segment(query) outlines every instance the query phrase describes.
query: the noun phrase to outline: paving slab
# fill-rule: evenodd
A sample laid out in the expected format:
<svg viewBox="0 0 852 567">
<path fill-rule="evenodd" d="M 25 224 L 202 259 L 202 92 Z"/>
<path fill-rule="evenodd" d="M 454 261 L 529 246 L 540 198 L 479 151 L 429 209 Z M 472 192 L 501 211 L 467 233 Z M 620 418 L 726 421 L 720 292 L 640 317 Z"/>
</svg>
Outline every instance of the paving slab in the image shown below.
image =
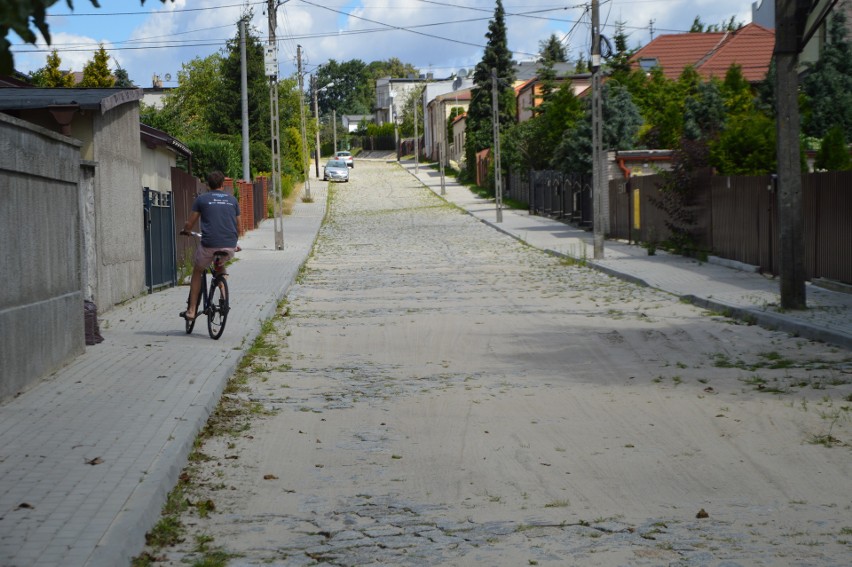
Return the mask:
<svg viewBox="0 0 852 567">
<path fill-rule="evenodd" d="M 326 210 L 326 185 L 318 182 L 312 189 L 313 203 L 297 202 L 294 213 L 283 218 L 284 249 L 275 250 L 274 223 L 269 219 L 241 239 L 242 250 L 229 270 L 232 307 L 223 336 L 217 342 L 208 337 L 205 318 L 198 319 L 193 334 L 187 335 L 178 313 L 184 309 L 188 287 L 182 286 L 149 294 L 105 312 L 99 317 L 104 343 L 87 347 L 84 355 L 0 408 L 0 565 L 7 567 L 89 565 L 103 566 L 126 565 L 144 546 L 144 535 L 157 521 L 168 493 L 176 483 L 197 434 L 216 405 L 226 383 L 239 364 L 244 348 L 259 334 L 262 322 L 272 315 L 310 253 Z"/>
</svg>

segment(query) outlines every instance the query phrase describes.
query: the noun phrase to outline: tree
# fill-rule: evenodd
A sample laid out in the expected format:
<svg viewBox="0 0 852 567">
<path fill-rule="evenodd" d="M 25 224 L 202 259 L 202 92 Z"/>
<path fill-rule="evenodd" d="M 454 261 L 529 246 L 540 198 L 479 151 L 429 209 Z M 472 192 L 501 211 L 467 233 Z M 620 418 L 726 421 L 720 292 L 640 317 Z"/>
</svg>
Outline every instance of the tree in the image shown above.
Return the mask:
<svg viewBox="0 0 852 567">
<path fill-rule="evenodd" d="M 321 115 L 330 113 L 334 109 L 339 114 L 357 114 L 364 115 L 370 113 L 375 103 L 375 80 L 372 80 L 372 89 L 368 65 L 360 59 L 355 59 L 343 62 L 332 59 L 318 69 L 316 75 L 317 100 Z"/>
<path fill-rule="evenodd" d="M 120 67 L 115 70 L 114 74 L 115 80 L 115 87 L 124 88 L 132 88 L 137 86 L 131 81 L 126 70 Z"/>
<path fill-rule="evenodd" d="M 624 83 L 631 72 L 630 59 L 635 50 L 630 50 L 627 45 L 628 37 L 625 31 L 626 22 L 621 21 L 617 21 L 614 38 L 614 43 L 615 51 L 608 61 L 609 73 L 609 81 L 615 80 Z"/>
<path fill-rule="evenodd" d="M 219 92 L 215 91 L 208 94 L 211 107 L 206 111 L 209 118 L 208 126 L 211 132 L 225 136 L 241 137 L 242 111 L 241 94 L 241 63 L 239 31 L 236 31 L 221 54 L 220 65 Z M 246 57 L 248 92 L 248 115 L 250 126 L 250 142 L 258 141 L 269 146 L 270 140 L 270 126 L 269 93 L 268 80 L 265 74 L 264 49 L 256 32 L 247 26 L 246 35 Z M 251 20 L 251 11 L 243 16 Z M 222 95 L 229 92 L 229 96 Z"/>
<path fill-rule="evenodd" d="M 417 121 L 419 125 L 419 134 L 423 131 L 422 126 L 424 117 L 422 104 L 420 104 L 424 88 L 417 88 L 409 91 L 405 99 L 402 103 L 402 111 L 399 117 L 400 118 L 399 135 L 402 137 L 414 137 L 414 124 L 415 110 L 417 114 Z"/>
<path fill-rule="evenodd" d="M 700 18 L 700 16 L 696 16 L 689 31 L 691 33 L 699 33 L 726 32 L 735 31 L 743 27 L 743 22 L 737 22 L 735 16 L 731 16 L 730 19 L 719 24 L 705 25 Z"/>
<path fill-rule="evenodd" d="M 510 52 L 508 48 L 505 15 L 501 0 L 496 0 L 495 11 L 486 35 L 487 41 L 482 60 L 476 65 L 473 78 L 474 85 L 471 95 L 471 102 L 469 106 L 466 129 L 465 154 L 468 175 L 473 171 L 477 153 L 493 144 L 492 124 L 492 69 L 496 69 L 497 78 L 499 121 L 502 132 L 508 130 L 515 121 L 515 96 L 513 88 L 514 74 Z"/>
<path fill-rule="evenodd" d="M 839 125 L 835 125 L 834 127 L 830 128 L 823 139 L 817 154 L 814 165 L 816 171 L 843 171 L 852 169 L 852 161 L 844 135 L 843 130 Z"/>
<path fill-rule="evenodd" d="M 724 126 L 727 118 L 725 102 L 722 92 L 722 88 L 719 81 L 714 79 L 699 85 L 697 95 L 686 98 L 684 108 L 683 135 L 685 139 L 695 141 L 700 140 L 709 141 L 715 139 Z"/>
<path fill-rule="evenodd" d="M 605 83 L 602 90 L 603 146 L 608 149 L 631 149 L 635 148 L 642 119 L 640 112 L 626 87 L 618 83 Z M 592 139 L 590 99 L 586 98 L 581 105 L 578 100 L 572 107 L 573 118 L 561 134 L 550 161 L 553 168 L 569 173 L 592 174 Z M 569 89 L 564 88 L 559 91 L 560 94 Z"/>
<path fill-rule="evenodd" d="M 847 36 L 845 13 L 841 10 L 836 10 L 830 21 L 828 38 L 818 61 L 810 66 L 810 72 L 802 81 L 802 89 L 806 96 L 806 101 L 803 119 L 803 130 L 807 135 L 819 138 L 823 138 L 834 125 L 841 126 L 845 139 L 852 139 L 852 47 Z"/>
<path fill-rule="evenodd" d="M 626 87 L 616 82 L 605 84 L 602 90 L 603 145 L 605 149 L 618 150 L 627 150 L 634 149 L 638 141 L 638 134 L 643 121 L 639 110 Z"/>
<path fill-rule="evenodd" d="M 567 53 L 566 49 L 555 34 L 553 34 L 546 40 L 540 41 L 539 46 L 539 62 L 549 62 L 553 63 L 560 62 L 567 62 Z"/>
<path fill-rule="evenodd" d="M 142 121 L 154 127 L 161 129 L 178 138 L 184 139 L 209 136 L 215 130 L 214 125 L 215 117 L 213 111 L 217 98 L 226 96 L 222 78 L 222 55 L 215 53 L 205 58 L 197 57 L 183 64 L 177 75 L 178 86 L 166 95 L 163 108 L 158 111 L 149 107 L 143 109 L 141 116 Z M 239 99 L 239 90 L 229 95 Z"/>
<path fill-rule="evenodd" d="M 729 120 L 727 126 L 721 134 L 717 142 L 710 145 L 710 163 L 721 173 L 727 175 L 761 175 L 776 172 L 776 129 L 774 120 L 759 111 L 737 116 L 735 120 Z"/>
<path fill-rule="evenodd" d="M 26 43 L 33 44 L 37 43 L 38 39 L 31 25 L 37 29 L 48 45 L 51 43 L 49 27 L 46 21 L 47 9 L 59 0 L 3 0 L 4 5 L 0 11 L 0 74 L 10 74 L 14 69 L 14 61 L 10 50 L 11 44 L 8 39 L 8 32 L 13 31 Z M 100 7 L 97 0 L 89 0 L 95 8 Z M 73 9 L 73 0 L 66 0 L 68 7 Z M 139 0 L 143 6 L 146 0 Z M 161 0 L 164 4 L 167 0 Z"/>
<path fill-rule="evenodd" d="M 536 109 L 536 114 L 530 119 L 513 127 L 504 137 L 503 145 L 506 162 L 512 170 L 522 171 L 546 169 L 551 167 L 551 161 L 561 142 L 565 131 L 573 129 L 584 116 L 584 105 L 574 94 L 570 81 L 566 81 L 561 87 L 545 97 Z"/>
<path fill-rule="evenodd" d="M 83 76 L 78 86 L 85 88 L 109 88 L 115 86 L 115 80 L 110 71 L 108 64 L 110 57 L 101 43 L 98 50 L 93 54 L 93 58 L 84 65 L 83 72 Z"/>
<path fill-rule="evenodd" d="M 73 76 L 60 70 L 61 60 L 57 50 L 55 48 L 47 57 L 45 66 L 33 73 L 31 77 L 33 84 L 40 87 L 50 87 L 54 88 L 61 87 L 72 87 L 74 83 Z"/>
</svg>

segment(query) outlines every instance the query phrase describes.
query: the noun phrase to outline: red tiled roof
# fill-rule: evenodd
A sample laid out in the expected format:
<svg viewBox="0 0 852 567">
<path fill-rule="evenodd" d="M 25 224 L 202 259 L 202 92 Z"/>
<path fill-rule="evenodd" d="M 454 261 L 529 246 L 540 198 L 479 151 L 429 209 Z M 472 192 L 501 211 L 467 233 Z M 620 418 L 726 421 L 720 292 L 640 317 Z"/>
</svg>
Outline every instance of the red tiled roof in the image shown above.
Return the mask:
<svg viewBox="0 0 852 567">
<path fill-rule="evenodd" d="M 753 23 L 733 32 L 716 32 L 661 35 L 635 53 L 631 59 L 631 64 L 634 69 L 640 68 L 639 60 L 652 58 L 657 60 L 667 78 L 677 79 L 687 65 L 693 65 L 704 79 L 714 76 L 722 79 L 729 68 L 734 63 L 741 65 L 744 77 L 751 82 L 757 82 L 764 79 L 768 70 L 775 42 L 775 32 Z"/>
</svg>

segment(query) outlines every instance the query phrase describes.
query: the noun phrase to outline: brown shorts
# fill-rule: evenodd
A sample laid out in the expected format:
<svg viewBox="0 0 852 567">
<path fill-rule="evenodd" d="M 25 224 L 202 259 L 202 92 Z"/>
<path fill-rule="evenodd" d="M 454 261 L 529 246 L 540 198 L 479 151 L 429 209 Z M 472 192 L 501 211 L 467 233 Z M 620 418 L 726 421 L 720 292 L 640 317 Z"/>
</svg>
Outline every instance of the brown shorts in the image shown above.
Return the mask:
<svg viewBox="0 0 852 567">
<path fill-rule="evenodd" d="M 195 252 L 193 261 L 196 268 L 203 269 L 209 266 L 213 261 L 215 251 L 216 252 L 223 252 L 227 254 L 225 262 L 229 261 L 234 258 L 236 248 L 207 248 L 198 244 Z"/>
</svg>

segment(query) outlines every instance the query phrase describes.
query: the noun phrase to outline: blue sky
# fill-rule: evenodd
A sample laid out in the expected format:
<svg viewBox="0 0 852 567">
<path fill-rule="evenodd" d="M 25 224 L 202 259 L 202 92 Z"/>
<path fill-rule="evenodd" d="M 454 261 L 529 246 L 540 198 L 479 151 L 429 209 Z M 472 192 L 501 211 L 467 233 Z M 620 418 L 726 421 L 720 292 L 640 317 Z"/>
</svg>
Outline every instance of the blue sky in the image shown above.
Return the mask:
<svg viewBox="0 0 852 567">
<path fill-rule="evenodd" d="M 471 69 L 481 58 L 487 26 L 494 10 L 495 0 L 288 0 L 278 8 L 279 63 L 281 77 L 295 73 L 296 46 L 301 44 L 308 72 L 330 59 L 341 61 L 358 58 L 366 62 L 396 57 L 436 76 L 447 76 L 461 69 Z M 179 0 L 171 1 L 147 0 L 143 7 L 139 0 L 99 0 L 101 8 L 94 8 L 88 0 L 74 0 L 75 11 L 68 10 L 65 0 L 60 0 L 47 11 L 53 46 L 58 49 L 64 69 L 80 70 L 101 41 L 113 58 L 111 68 L 123 67 L 138 86 L 151 86 L 153 74 L 172 77 L 164 85 L 175 86 L 180 66 L 196 57 L 205 57 L 222 48 L 237 33 L 237 22 L 247 6 L 255 13 L 251 24 L 264 43 L 268 33 L 267 0 Z M 707 24 L 725 22 L 732 16 L 745 23 L 751 22 L 751 1 L 731 0 L 601 0 L 600 11 L 605 35 L 612 36 L 615 21 L 625 22 L 631 48 L 649 42 L 652 22 L 655 35 L 687 30 L 697 15 Z M 540 41 L 556 33 L 574 59 L 578 53 L 588 53 L 589 15 L 582 2 L 547 0 L 503 0 L 510 45 L 516 60 L 533 59 Z M 49 49 L 43 44 L 37 47 L 18 45 L 14 48 L 17 69 L 27 73 L 43 66 Z M 21 44 L 12 33 L 11 42 Z"/>
</svg>

